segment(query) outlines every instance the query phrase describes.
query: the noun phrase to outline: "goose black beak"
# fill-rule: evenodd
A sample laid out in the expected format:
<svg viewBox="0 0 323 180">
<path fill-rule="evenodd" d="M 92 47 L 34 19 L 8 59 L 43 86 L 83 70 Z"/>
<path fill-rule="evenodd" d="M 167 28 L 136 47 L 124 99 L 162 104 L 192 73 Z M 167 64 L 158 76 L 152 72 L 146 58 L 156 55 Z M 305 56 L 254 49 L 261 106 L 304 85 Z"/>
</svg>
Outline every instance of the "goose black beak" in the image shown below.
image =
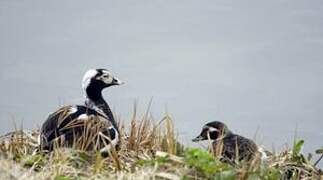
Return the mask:
<svg viewBox="0 0 323 180">
<path fill-rule="evenodd" d="M 191 140 L 194 142 L 196 142 L 204 140 L 204 138 L 200 135 L 195 138 Z"/>
<path fill-rule="evenodd" d="M 116 78 L 113 78 L 112 84 L 115 85 L 122 85 L 126 83 Z"/>
</svg>

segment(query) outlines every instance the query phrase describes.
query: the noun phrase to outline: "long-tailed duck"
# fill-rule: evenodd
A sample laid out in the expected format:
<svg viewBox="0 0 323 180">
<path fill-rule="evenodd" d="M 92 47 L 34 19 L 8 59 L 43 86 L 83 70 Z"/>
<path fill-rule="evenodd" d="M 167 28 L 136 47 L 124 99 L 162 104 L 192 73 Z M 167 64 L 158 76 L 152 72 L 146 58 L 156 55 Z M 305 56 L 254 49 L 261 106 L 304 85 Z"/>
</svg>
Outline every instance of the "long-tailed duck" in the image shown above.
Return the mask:
<svg viewBox="0 0 323 180">
<path fill-rule="evenodd" d="M 191 141 L 195 142 L 205 140 L 213 140 L 211 149 L 210 150 L 215 156 L 220 157 L 221 161 L 230 163 L 235 164 L 238 162 L 244 161 L 248 162 L 254 159 L 258 153 L 258 147 L 253 141 L 249 139 L 236 134 L 232 133 L 224 123 L 218 121 L 214 121 L 204 125 L 202 130 L 199 136 L 198 136 Z"/>
<path fill-rule="evenodd" d="M 112 73 L 105 69 L 90 69 L 85 74 L 82 82 L 82 86 L 86 96 L 86 100 L 84 105 L 70 105 L 59 108 L 58 110 L 51 114 L 43 124 L 41 128 L 40 139 L 40 149 L 51 151 L 56 145 L 80 148 L 84 150 L 99 150 L 101 153 L 106 155 L 110 149 L 118 144 L 119 140 L 119 130 L 111 110 L 101 94 L 103 89 L 111 86 L 124 84 L 124 83 L 112 75 Z"/>
</svg>

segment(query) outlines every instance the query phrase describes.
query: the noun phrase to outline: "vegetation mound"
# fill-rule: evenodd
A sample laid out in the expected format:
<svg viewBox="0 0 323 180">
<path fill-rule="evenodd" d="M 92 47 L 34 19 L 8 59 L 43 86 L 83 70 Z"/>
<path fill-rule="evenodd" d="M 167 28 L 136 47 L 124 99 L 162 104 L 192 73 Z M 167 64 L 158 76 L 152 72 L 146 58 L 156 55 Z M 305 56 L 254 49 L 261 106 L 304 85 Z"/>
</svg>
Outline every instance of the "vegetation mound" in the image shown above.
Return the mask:
<svg viewBox="0 0 323 180">
<path fill-rule="evenodd" d="M 249 163 L 244 163 L 233 165 L 220 162 L 217 157 L 213 157 L 208 151 L 196 148 L 187 148 L 177 141 L 173 121 L 168 115 L 156 122 L 147 113 L 141 118 L 137 118 L 135 110 L 128 129 L 119 123 L 121 134 L 121 141 L 120 146 L 110 152 L 109 156 L 105 158 L 101 156 L 99 152 L 80 151 L 77 147 L 71 148 L 57 147 L 54 151 L 49 153 L 41 152 L 36 153 L 39 131 L 33 131 L 17 130 L 0 137 L 0 179 L 44 179 L 67 180 L 90 179 L 184 179 L 266 179 L 270 180 L 281 179 L 323 179 L 323 172 L 315 166 L 318 164 L 319 160 L 314 163 L 311 162 L 312 155 L 306 157 L 300 153 L 304 140 L 295 141 L 293 148 L 285 150 L 277 154 L 265 151 L 267 158 L 261 161 L 259 159 Z M 323 147 L 315 152 L 323 155 Z"/>
</svg>

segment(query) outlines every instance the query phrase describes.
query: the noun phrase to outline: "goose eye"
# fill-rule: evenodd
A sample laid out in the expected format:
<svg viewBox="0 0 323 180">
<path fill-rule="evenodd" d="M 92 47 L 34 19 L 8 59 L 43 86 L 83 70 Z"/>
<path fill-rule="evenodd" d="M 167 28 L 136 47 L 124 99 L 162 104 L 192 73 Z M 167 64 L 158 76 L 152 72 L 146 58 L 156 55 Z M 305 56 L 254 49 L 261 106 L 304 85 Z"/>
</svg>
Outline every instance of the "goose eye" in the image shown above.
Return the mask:
<svg viewBox="0 0 323 180">
<path fill-rule="evenodd" d="M 108 78 L 110 76 L 106 74 L 102 76 L 104 77 L 102 78 Z"/>
</svg>

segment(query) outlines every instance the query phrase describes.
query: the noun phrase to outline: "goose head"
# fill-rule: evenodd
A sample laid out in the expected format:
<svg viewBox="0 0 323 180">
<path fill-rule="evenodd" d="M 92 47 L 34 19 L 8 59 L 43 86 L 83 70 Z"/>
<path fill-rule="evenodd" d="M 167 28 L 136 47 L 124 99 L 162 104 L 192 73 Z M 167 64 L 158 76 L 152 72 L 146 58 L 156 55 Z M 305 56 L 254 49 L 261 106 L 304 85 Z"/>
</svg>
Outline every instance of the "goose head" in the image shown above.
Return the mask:
<svg viewBox="0 0 323 180">
<path fill-rule="evenodd" d="M 214 122 L 207 123 L 207 124 L 203 126 L 202 130 L 199 136 L 198 136 L 191 141 L 196 142 L 204 140 L 208 140 L 208 139 L 212 140 L 216 140 L 222 138 L 220 137 L 225 137 L 230 134 L 231 134 L 231 132 L 225 124 L 221 122 L 217 121 L 212 121 Z"/>
<path fill-rule="evenodd" d="M 99 100 L 102 96 L 102 91 L 103 89 L 111 86 L 120 85 L 124 84 L 124 82 L 115 77 L 111 72 L 106 69 L 89 69 L 85 74 L 82 81 L 82 87 L 87 97 L 93 101 Z"/>
</svg>

